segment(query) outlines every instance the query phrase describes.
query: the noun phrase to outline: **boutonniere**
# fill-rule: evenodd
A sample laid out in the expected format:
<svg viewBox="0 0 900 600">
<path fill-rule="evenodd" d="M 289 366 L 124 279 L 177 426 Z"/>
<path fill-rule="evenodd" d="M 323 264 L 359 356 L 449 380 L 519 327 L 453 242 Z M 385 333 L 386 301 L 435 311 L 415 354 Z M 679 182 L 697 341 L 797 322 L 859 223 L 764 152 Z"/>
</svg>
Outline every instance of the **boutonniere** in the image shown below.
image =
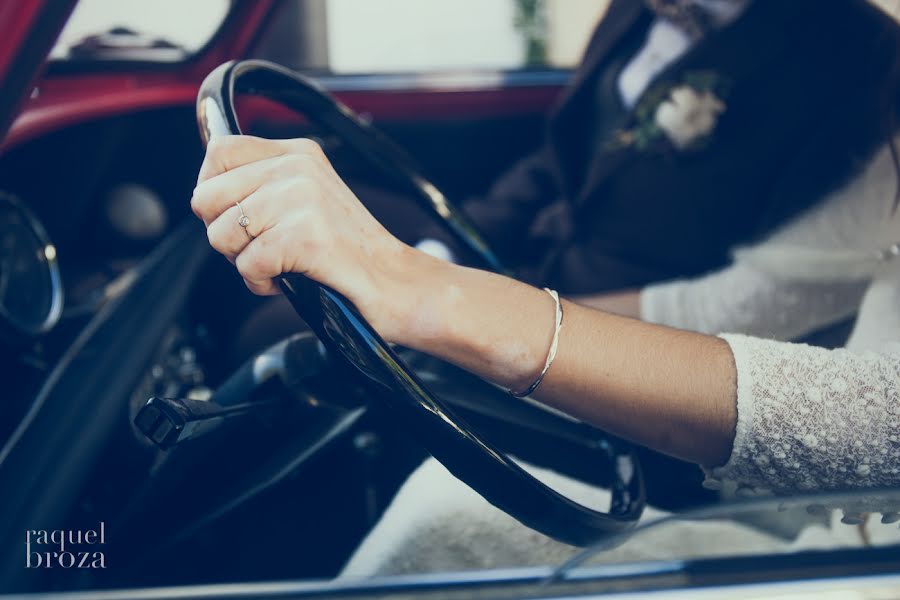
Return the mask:
<svg viewBox="0 0 900 600">
<path fill-rule="evenodd" d="M 711 138 L 720 117 L 727 109 L 725 98 L 729 85 L 713 71 L 696 71 L 686 73 L 681 82 L 658 85 L 645 95 L 635 109 L 633 127 L 617 131 L 613 143 L 613 147 L 624 148 L 633 147 L 639 150 L 647 150 L 661 143 L 667 143 L 680 151 L 697 150 L 704 146 Z"/>
</svg>

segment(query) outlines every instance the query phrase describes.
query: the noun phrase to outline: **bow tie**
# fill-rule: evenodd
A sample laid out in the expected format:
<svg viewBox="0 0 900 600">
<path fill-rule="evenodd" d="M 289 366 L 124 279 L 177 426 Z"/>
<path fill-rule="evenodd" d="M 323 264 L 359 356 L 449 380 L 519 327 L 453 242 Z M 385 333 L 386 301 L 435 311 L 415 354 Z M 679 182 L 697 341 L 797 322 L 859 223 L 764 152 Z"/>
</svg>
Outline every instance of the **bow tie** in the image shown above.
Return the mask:
<svg viewBox="0 0 900 600">
<path fill-rule="evenodd" d="M 709 13 L 700 6 L 693 0 L 644 0 L 647 7 L 659 17 L 668 20 L 683 30 L 693 39 L 699 39 L 705 36 L 713 27 L 713 23 Z"/>
</svg>

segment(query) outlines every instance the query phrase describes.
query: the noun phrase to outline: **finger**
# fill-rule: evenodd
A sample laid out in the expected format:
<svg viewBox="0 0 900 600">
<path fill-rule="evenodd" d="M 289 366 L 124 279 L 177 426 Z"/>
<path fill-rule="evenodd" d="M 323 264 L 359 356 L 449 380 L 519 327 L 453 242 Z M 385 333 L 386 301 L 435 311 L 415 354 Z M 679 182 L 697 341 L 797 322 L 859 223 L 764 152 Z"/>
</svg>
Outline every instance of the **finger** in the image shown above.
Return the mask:
<svg viewBox="0 0 900 600">
<path fill-rule="evenodd" d="M 265 296 L 277 295 L 281 293 L 281 289 L 272 278 L 263 282 L 253 282 L 245 279 L 244 282 L 249 290 L 256 295 Z"/>
<path fill-rule="evenodd" d="M 240 207 L 235 203 L 216 218 L 207 228 L 207 234 L 210 244 L 214 249 L 232 260 L 245 249 L 251 240 L 258 237 L 276 225 L 279 219 L 288 212 L 290 206 L 309 194 L 304 191 L 306 187 L 302 181 L 282 182 L 264 185 L 240 202 Z M 240 224 L 242 216 L 246 218 L 246 228 Z"/>
<path fill-rule="evenodd" d="M 205 156 L 198 175 L 198 184 L 216 176 L 243 165 L 265 159 L 285 154 L 289 149 L 278 140 L 272 140 L 244 135 L 225 135 L 213 137 L 208 143 Z"/>
<path fill-rule="evenodd" d="M 273 140 L 245 135 L 214 136 L 207 145 L 206 154 L 198 175 L 197 185 L 216 176 L 246 164 L 291 153 L 298 154 L 304 154 L 315 157 L 324 157 L 321 147 L 312 140 L 302 138 L 290 140 Z"/>
<path fill-rule="evenodd" d="M 211 247 L 233 263 L 237 255 L 259 234 L 250 233 L 250 225 L 255 225 L 253 221 L 245 228 L 240 225 L 239 221 L 241 212 L 236 205 L 224 213 L 207 227 L 207 236 Z M 247 207 L 249 198 L 242 203 L 242 208 Z"/>
<path fill-rule="evenodd" d="M 274 286 L 272 279 L 282 274 L 284 270 L 280 234 L 274 228 L 251 241 L 235 259 L 235 265 L 238 271 L 251 291 L 265 295 L 271 293 Z"/>
<path fill-rule="evenodd" d="M 231 170 L 206 180 L 196 187 L 191 202 L 191 209 L 208 226 L 226 211 L 253 194 L 267 182 L 279 179 L 287 179 L 302 173 L 314 173 L 311 158 L 296 154 L 285 154 L 242 165 Z"/>
</svg>

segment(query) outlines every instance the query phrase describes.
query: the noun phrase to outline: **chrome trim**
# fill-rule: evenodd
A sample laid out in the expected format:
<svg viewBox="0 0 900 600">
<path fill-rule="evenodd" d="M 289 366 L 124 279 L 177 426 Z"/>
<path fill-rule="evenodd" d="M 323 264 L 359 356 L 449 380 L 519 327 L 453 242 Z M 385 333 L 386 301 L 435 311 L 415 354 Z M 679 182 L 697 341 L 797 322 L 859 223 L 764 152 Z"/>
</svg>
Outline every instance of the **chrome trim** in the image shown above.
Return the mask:
<svg viewBox="0 0 900 600">
<path fill-rule="evenodd" d="M 286 365 L 285 358 L 285 350 L 288 344 L 294 337 L 290 337 L 277 343 L 266 350 L 255 358 L 252 365 L 253 379 L 257 384 L 261 384 L 271 378 L 276 376 L 283 377 Z"/>
<path fill-rule="evenodd" d="M 213 98 L 205 98 L 197 103 L 197 111 L 201 118 L 197 119 L 201 124 L 201 133 L 206 143 L 215 136 L 229 135 L 230 131 L 226 118 Z"/>
<path fill-rule="evenodd" d="M 40 221 L 18 197 L 5 192 L 0 192 L 0 202 L 5 202 L 20 213 L 42 248 L 42 253 L 46 262 L 49 273 L 51 290 L 51 302 L 46 316 L 40 324 L 34 327 L 29 327 L 17 322 L 0 304 L 0 315 L 13 329 L 27 336 L 38 336 L 51 330 L 58 322 L 62 315 L 64 303 L 64 294 L 56 247 L 50 242 L 48 234 Z"/>
<path fill-rule="evenodd" d="M 572 71 L 562 69 L 547 69 L 530 71 L 456 71 L 421 73 L 398 73 L 347 75 L 311 75 L 311 78 L 331 92 L 373 91 L 473 91 L 512 88 L 561 86 L 568 84 Z"/>
</svg>

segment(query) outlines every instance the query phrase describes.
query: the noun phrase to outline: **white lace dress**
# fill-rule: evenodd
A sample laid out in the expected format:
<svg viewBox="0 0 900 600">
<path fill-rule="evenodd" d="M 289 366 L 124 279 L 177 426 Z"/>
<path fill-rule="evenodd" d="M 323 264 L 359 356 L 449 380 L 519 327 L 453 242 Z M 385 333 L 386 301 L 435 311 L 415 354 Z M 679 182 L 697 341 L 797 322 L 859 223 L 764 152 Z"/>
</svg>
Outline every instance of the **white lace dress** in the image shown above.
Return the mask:
<svg viewBox="0 0 900 600">
<path fill-rule="evenodd" d="M 733 351 L 738 375 L 738 421 L 732 454 L 726 465 L 707 469 L 709 486 L 732 480 L 742 491 L 792 493 L 814 490 L 900 486 L 900 224 L 900 211 L 892 211 L 897 182 L 889 150 L 884 148 L 855 180 L 760 244 L 736 251 L 734 265 L 699 279 L 662 284 L 645 289 L 641 298 L 642 319 L 675 327 L 722 335 Z M 559 563 L 574 550 L 533 532 L 486 502 L 433 461 L 428 461 L 410 477 L 384 515 L 345 568 L 345 576 Z M 703 554 L 857 545 L 875 540 L 900 542 L 897 528 L 868 519 L 865 528 L 811 526 L 790 543 L 734 522 L 681 523 L 658 536 L 635 540 L 606 555 L 606 560 L 685 557 L 692 545 L 703 545 Z M 843 350 L 828 350 L 785 342 L 858 313 L 851 339 Z M 607 493 L 553 473 L 537 470 L 543 480 L 576 500 L 593 505 L 608 503 Z M 883 523 L 896 521 L 898 508 L 875 497 L 836 515 L 847 523 L 860 523 L 862 510 L 884 512 Z M 659 518 L 664 513 L 648 508 L 644 519 Z"/>
<path fill-rule="evenodd" d="M 897 183 L 890 151 L 886 148 L 874 158 L 860 177 L 805 216 L 777 232 L 759 246 L 738 250 L 733 266 L 697 280 L 674 282 L 645 289 L 640 302 L 643 320 L 714 334 L 724 331 L 740 332 L 722 335 L 732 349 L 738 373 L 738 421 L 732 455 L 726 465 L 708 470 L 711 484 L 723 479 L 738 482 L 744 489 L 779 493 L 900 486 L 900 237 L 900 212 L 893 211 Z M 844 349 L 830 350 L 779 341 L 794 339 L 858 313 L 853 332 Z M 876 502 L 854 508 L 883 511 L 887 521 L 897 520 L 897 506 L 883 506 Z M 844 520 L 858 523 L 859 516 L 850 512 Z"/>
</svg>

